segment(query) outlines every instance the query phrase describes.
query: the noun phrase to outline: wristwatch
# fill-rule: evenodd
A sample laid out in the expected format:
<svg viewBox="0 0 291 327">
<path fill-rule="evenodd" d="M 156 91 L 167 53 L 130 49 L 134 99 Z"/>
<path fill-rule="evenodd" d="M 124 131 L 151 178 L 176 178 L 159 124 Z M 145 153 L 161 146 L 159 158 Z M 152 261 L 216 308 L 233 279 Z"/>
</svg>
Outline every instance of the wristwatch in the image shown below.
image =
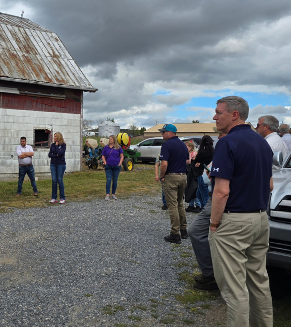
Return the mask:
<svg viewBox="0 0 291 327">
<path fill-rule="evenodd" d="M 213 227 L 218 228 L 220 224 L 221 223 L 216 224 L 212 223 L 210 219 L 210 227 Z"/>
</svg>

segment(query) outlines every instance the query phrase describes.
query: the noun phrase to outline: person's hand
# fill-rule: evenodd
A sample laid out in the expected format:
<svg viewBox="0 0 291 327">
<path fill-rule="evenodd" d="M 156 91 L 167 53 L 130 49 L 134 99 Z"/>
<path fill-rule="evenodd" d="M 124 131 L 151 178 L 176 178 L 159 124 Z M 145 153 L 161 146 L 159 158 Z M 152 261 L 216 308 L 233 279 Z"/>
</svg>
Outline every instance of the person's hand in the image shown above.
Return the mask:
<svg viewBox="0 0 291 327">
<path fill-rule="evenodd" d="M 200 166 L 200 163 L 196 163 L 195 166 L 196 168 Z"/>
<path fill-rule="evenodd" d="M 210 229 L 213 233 L 217 231 L 217 227 L 211 227 L 210 225 Z"/>
<path fill-rule="evenodd" d="M 59 142 L 57 141 L 54 143 L 57 145 L 59 145 Z"/>
<path fill-rule="evenodd" d="M 157 175 L 156 174 L 155 179 L 158 183 L 159 179 L 159 176 Z"/>
</svg>

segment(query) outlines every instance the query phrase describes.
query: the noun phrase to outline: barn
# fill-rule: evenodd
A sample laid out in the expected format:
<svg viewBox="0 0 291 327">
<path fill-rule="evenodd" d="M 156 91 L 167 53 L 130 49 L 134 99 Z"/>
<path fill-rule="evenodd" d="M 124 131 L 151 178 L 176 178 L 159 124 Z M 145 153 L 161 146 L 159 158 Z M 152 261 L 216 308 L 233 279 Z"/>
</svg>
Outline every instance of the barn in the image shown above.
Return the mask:
<svg viewBox="0 0 291 327">
<path fill-rule="evenodd" d="M 67 172 L 79 171 L 82 166 L 82 131 L 83 109 L 83 92 L 94 92 L 98 90 L 93 87 L 64 46 L 57 34 L 32 22 L 28 19 L 16 16 L 0 13 L 0 118 L 0 180 L 7 180 L 18 176 L 18 162 L 15 149 L 19 145 L 21 136 L 26 136 L 28 144 L 32 145 L 34 149 L 33 165 L 37 176 L 48 174 L 50 161 L 48 157 L 49 148 L 55 132 L 62 132 L 67 145 L 66 158 Z"/>
</svg>

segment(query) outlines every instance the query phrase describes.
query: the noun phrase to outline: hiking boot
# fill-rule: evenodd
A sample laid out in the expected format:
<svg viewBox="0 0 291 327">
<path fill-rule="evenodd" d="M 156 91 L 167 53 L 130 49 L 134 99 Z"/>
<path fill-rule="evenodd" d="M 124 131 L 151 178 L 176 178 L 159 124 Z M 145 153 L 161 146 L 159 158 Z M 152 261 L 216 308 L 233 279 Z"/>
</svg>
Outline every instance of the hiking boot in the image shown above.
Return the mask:
<svg viewBox="0 0 291 327">
<path fill-rule="evenodd" d="M 216 282 L 211 282 L 213 283 L 203 284 L 196 284 L 192 287 L 197 290 L 201 290 L 210 291 L 219 290 L 218 286 Z"/>
<path fill-rule="evenodd" d="M 165 204 L 162 206 L 162 210 L 167 210 L 168 208 L 167 204 Z"/>
<path fill-rule="evenodd" d="M 194 212 L 195 209 L 194 206 L 187 206 L 189 207 L 184 210 L 187 212 Z"/>
<path fill-rule="evenodd" d="M 196 213 L 200 213 L 202 211 L 201 207 L 196 206 L 192 212 Z"/>
<path fill-rule="evenodd" d="M 210 276 L 208 277 L 202 274 L 198 275 L 194 277 L 195 281 L 199 284 L 205 284 L 213 282 L 215 282 L 215 278 Z"/>
<path fill-rule="evenodd" d="M 170 233 L 170 235 L 164 237 L 164 240 L 167 242 L 178 244 L 181 244 L 181 238 L 179 234 L 176 234 Z"/>
<path fill-rule="evenodd" d="M 187 230 L 180 230 L 182 240 L 183 239 L 187 239 L 188 237 L 188 235 Z"/>
</svg>

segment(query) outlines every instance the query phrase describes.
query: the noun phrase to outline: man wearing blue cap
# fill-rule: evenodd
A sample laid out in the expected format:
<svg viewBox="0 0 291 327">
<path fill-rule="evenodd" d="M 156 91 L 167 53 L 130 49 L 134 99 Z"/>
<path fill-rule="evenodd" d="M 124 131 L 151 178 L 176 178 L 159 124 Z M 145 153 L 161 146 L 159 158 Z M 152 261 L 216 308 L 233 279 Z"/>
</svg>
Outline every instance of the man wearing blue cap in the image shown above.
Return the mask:
<svg viewBox="0 0 291 327">
<path fill-rule="evenodd" d="M 178 244 L 181 244 L 181 236 L 184 240 L 188 237 L 186 215 L 183 200 L 184 191 L 186 187 L 186 162 L 189 157 L 188 149 L 184 143 L 176 136 L 177 128 L 171 124 L 166 124 L 158 131 L 162 132 L 163 138 L 166 142 L 162 145 L 160 157 L 161 162 L 160 179 L 162 182 L 167 205 L 170 214 L 171 224 L 171 232 L 169 236 L 164 237 L 165 241 Z"/>
</svg>

